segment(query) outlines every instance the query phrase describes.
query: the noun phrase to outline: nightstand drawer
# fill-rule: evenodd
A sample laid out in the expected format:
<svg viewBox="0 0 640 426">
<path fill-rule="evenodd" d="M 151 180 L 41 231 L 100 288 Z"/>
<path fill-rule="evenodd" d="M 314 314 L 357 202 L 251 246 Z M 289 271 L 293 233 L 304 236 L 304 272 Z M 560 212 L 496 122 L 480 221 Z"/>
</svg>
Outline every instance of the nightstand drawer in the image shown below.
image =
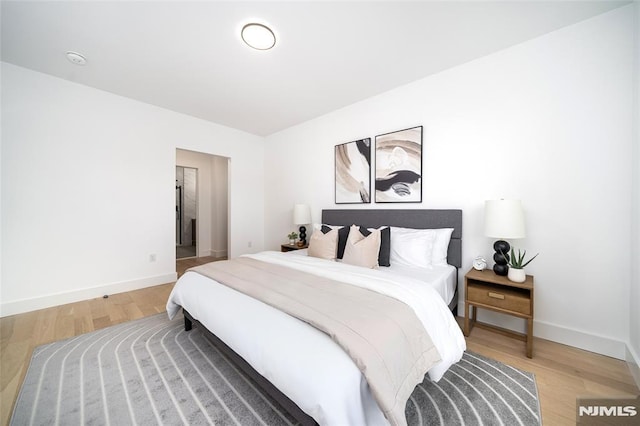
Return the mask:
<svg viewBox="0 0 640 426">
<path fill-rule="evenodd" d="M 531 315 L 531 300 L 528 292 L 521 292 L 516 289 L 506 288 L 502 286 L 495 286 L 475 283 L 467 286 L 467 301 L 474 302 L 516 312 L 526 315 Z"/>
</svg>

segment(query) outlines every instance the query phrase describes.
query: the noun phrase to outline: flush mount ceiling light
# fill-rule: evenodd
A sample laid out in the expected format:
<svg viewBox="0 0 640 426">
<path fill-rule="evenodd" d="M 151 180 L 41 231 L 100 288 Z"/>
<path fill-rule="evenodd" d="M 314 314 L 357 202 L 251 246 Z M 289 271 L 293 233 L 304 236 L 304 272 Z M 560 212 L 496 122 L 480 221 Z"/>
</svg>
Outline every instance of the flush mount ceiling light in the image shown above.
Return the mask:
<svg viewBox="0 0 640 426">
<path fill-rule="evenodd" d="M 87 62 L 86 58 L 82 55 L 78 53 L 70 51 L 69 50 L 66 54 L 67 59 L 72 63 L 76 65 L 84 66 Z"/>
<path fill-rule="evenodd" d="M 241 37 L 246 44 L 251 47 L 258 50 L 268 50 L 274 47 L 276 42 L 276 37 L 272 30 L 268 27 L 262 24 L 256 23 L 251 23 L 244 25 L 241 31 Z"/>
</svg>

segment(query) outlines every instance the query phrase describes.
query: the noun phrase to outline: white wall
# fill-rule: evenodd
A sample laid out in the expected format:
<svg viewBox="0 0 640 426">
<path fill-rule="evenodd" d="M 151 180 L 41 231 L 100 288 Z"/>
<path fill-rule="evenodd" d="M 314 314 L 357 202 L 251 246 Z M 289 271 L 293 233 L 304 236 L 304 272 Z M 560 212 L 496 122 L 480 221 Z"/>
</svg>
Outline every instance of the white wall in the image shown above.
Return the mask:
<svg viewBox="0 0 640 426">
<path fill-rule="evenodd" d="M 0 315 L 7 315 L 175 280 L 175 159 L 176 147 L 230 158 L 230 213 L 231 256 L 262 249 L 264 228 L 261 213 L 264 197 L 263 139 L 259 137 L 8 64 L 2 63 L 2 270 Z M 150 254 L 155 254 L 157 261 L 150 262 Z"/>
<path fill-rule="evenodd" d="M 527 214 L 528 238 L 515 244 L 540 255 L 527 269 L 536 278 L 535 335 L 622 358 L 629 333 L 630 258 L 631 182 L 633 55 L 633 15 L 631 7 L 625 7 L 449 70 L 342 109 L 266 138 L 266 158 L 265 240 L 267 248 L 276 249 L 292 228 L 291 212 L 294 202 L 310 203 L 314 221 L 319 221 L 322 208 L 334 208 L 334 145 L 423 124 L 423 204 L 369 204 L 362 208 L 463 208 L 463 258 L 466 271 L 476 255 L 492 256 L 491 239 L 483 237 L 483 200 L 499 198 L 521 198 Z M 524 329 L 523 321 L 489 313 L 480 318 L 513 328 Z"/>
<path fill-rule="evenodd" d="M 229 194 L 228 189 L 228 169 L 229 159 L 224 157 L 216 156 L 212 156 L 212 181 L 211 185 L 212 189 L 212 215 L 211 238 L 212 243 L 210 255 L 219 258 L 228 257 L 228 222 L 229 218 L 228 201 Z"/>
<path fill-rule="evenodd" d="M 632 222 L 631 261 L 632 271 L 631 292 L 629 300 L 630 316 L 630 341 L 628 359 L 637 384 L 640 388 L 640 1 L 636 0 L 634 4 L 635 8 L 635 89 L 634 122 L 633 180 L 632 195 L 633 204 L 632 213 Z"/>
</svg>

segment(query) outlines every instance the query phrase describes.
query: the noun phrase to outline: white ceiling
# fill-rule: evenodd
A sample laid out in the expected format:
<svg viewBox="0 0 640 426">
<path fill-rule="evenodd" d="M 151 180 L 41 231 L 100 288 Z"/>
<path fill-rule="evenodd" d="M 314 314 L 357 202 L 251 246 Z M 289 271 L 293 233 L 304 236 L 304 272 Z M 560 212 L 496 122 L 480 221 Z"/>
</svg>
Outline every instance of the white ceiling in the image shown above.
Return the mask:
<svg viewBox="0 0 640 426">
<path fill-rule="evenodd" d="M 382 2 L 236 2 L 74 1 L 68 2 L 2 1 L 1 20 L 1 56 L 3 61 L 259 135 L 267 135 L 383 92 L 629 3 L 625 1 L 509 1 L 489 2 L 474 1 Z M 278 38 L 276 49 L 265 52 L 250 49 L 241 42 L 239 31 L 243 24 L 254 20 L 271 25 Z M 88 63 L 82 67 L 71 64 L 65 57 L 66 51 L 76 51 L 86 56 Z"/>
</svg>

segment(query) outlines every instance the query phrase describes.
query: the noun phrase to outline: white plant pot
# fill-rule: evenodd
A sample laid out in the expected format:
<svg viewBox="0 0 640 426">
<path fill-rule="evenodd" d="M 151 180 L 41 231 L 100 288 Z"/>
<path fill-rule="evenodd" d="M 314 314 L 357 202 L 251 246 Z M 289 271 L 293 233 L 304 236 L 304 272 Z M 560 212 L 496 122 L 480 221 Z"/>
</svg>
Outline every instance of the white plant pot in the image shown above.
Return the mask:
<svg viewBox="0 0 640 426">
<path fill-rule="evenodd" d="M 508 272 L 508 279 L 511 281 L 520 283 L 525 281 L 526 279 L 526 274 L 524 269 L 518 269 L 509 267 Z"/>
</svg>

